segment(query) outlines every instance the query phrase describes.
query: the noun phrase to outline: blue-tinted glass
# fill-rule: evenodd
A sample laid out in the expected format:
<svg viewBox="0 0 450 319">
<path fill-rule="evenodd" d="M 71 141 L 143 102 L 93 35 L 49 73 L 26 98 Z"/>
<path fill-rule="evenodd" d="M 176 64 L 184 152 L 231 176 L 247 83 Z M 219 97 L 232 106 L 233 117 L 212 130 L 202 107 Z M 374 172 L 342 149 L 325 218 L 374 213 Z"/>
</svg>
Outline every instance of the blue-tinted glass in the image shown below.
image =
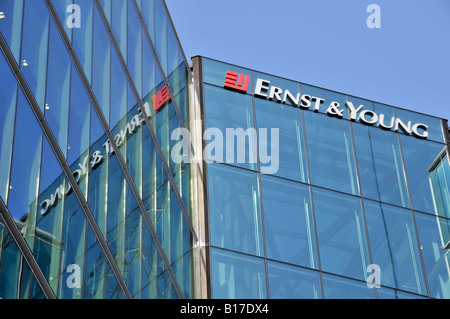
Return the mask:
<svg viewBox="0 0 450 319">
<path fill-rule="evenodd" d="M 128 53 L 128 69 L 133 80 L 136 88 L 140 96 L 142 97 L 142 75 L 143 71 L 142 66 L 142 35 L 141 22 L 139 18 L 138 14 L 134 6 L 133 1 L 127 1 L 128 7 L 128 43 L 127 47 Z"/>
<path fill-rule="evenodd" d="M 0 78 L 0 95 L 2 99 L 0 103 L 0 198 L 1 196 L 6 203 L 7 201 L 9 180 L 9 176 L 11 161 L 15 113 L 17 97 L 17 83 L 2 53 L 0 56 L 0 72 L 2 75 Z"/>
<path fill-rule="evenodd" d="M 19 62 L 20 46 L 22 38 L 21 37 L 22 23 L 24 0 L 4 0 L 1 7 L 2 15 L 3 16 L 0 20 L 0 30 L 16 60 L 16 62 Z"/>
<path fill-rule="evenodd" d="M 124 59 L 127 61 L 127 8 L 128 10 L 127 2 L 131 2 L 124 0 L 115 0 L 111 2 L 112 4 L 112 20 L 111 24 L 112 30 Z"/>
<path fill-rule="evenodd" d="M 300 109 L 263 100 L 255 99 L 256 121 L 258 129 L 259 144 L 258 144 L 260 167 L 262 173 L 268 173 L 279 176 L 304 182 L 308 182 L 307 167 L 307 162 L 302 120 L 302 114 Z M 262 132 L 263 129 L 267 129 L 266 139 Z M 275 130 L 277 130 L 279 139 L 276 139 Z"/>
<path fill-rule="evenodd" d="M 430 183 L 432 190 L 434 200 L 435 208 L 435 214 L 439 216 L 444 217 L 450 218 L 450 163 L 448 155 L 443 158 L 443 159 L 439 165 L 435 169 L 430 177 Z M 445 234 L 448 242 L 450 238 L 449 234 Z"/>
<path fill-rule="evenodd" d="M 444 249 L 444 245 L 447 244 L 442 235 L 444 232 L 448 232 L 450 224 L 449 220 L 442 218 L 437 218 L 434 216 L 417 213 L 416 218 L 419 237 L 421 246 L 421 250 L 424 262 L 431 297 L 435 298 L 450 299 L 450 270 L 448 253 L 448 249 Z M 446 227 L 446 230 L 441 229 Z"/>
<path fill-rule="evenodd" d="M 108 23 L 112 24 L 111 23 L 111 0 L 99 0 L 104 12 L 106 17 L 107 17 Z M 78 3 L 78 0 L 77 1 Z"/>
<path fill-rule="evenodd" d="M 97 100 L 107 121 L 109 121 L 110 93 L 111 56 L 111 42 L 107 31 L 96 6 L 94 9 L 94 18 L 93 63 L 94 66 L 93 71 L 92 87 Z"/>
<path fill-rule="evenodd" d="M 303 112 L 305 120 L 307 143 L 309 160 L 311 175 L 311 184 L 358 195 L 359 189 L 357 179 L 356 168 L 352 143 L 352 138 L 348 121 L 333 118 L 320 114 L 308 111 Z"/>
<path fill-rule="evenodd" d="M 351 96 L 348 96 L 348 102 L 352 103 L 354 110 L 352 110 L 346 107 L 347 112 L 344 118 L 353 120 L 360 123 L 360 114 L 366 110 L 370 110 L 375 112 L 379 118 L 381 114 L 385 115 L 382 123 L 389 127 L 391 124 L 392 118 L 395 118 L 395 108 L 390 106 L 371 101 Z M 367 114 L 367 119 L 371 119 L 369 118 L 370 112 L 368 116 Z"/>
<path fill-rule="evenodd" d="M 73 7 L 68 6 L 73 4 L 73 0 L 58 0 L 60 1 L 56 1 L 52 2 L 52 3 L 59 18 L 64 28 L 66 33 L 70 40 L 72 39 L 72 30 L 75 28 L 70 28 L 69 26 L 74 23 L 76 22 L 74 18 L 73 14 L 77 12 Z M 50 44 L 51 42 L 53 40 L 50 40 Z M 75 3 L 78 4 L 78 1 Z"/>
<path fill-rule="evenodd" d="M 202 59 L 203 67 L 203 81 L 206 83 L 213 84 L 222 88 L 224 85 L 226 74 L 228 70 L 242 74 L 247 75 L 251 77 L 251 71 L 239 67 L 226 64 L 216 61 L 204 58 Z M 247 93 L 251 93 L 251 85 L 248 85 Z"/>
<path fill-rule="evenodd" d="M 289 91 L 296 101 L 298 95 L 300 91 L 300 84 L 289 80 L 277 77 L 262 73 L 252 72 L 253 82 L 253 87 L 255 92 L 258 93 L 257 97 L 264 98 L 278 102 L 284 102 L 289 105 L 299 105 L 300 99 L 295 103 L 287 96 L 285 96 L 286 90 Z M 256 87 L 259 80 L 264 80 L 262 87 L 262 89 L 258 92 L 256 92 Z"/>
<path fill-rule="evenodd" d="M 55 24 L 52 19 L 50 26 L 50 34 L 49 57 L 47 80 L 47 89 L 44 112 L 47 121 L 63 153 L 66 154 L 69 105 L 70 77 L 70 66 L 71 68 L 70 58 L 63 41 Z"/>
<path fill-rule="evenodd" d="M 324 294 L 325 299 L 376 299 L 375 291 L 373 288 L 369 288 L 365 282 L 356 281 L 327 274 L 322 274 L 323 278 Z"/>
<path fill-rule="evenodd" d="M 314 234 L 314 226 L 310 198 L 310 194 L 308 186 L 267 176 L 262 176 L 261 180 L 263 207 L 267 256 L 269 258 L 312 268 L 318 269 L 316 240 Z"/>
<path fill-rule="evenodd" d="M 343 113 L 344 118 L 348 118 L 348 113 L 347 109 L 345 105 L 346 100 L 346 96 L 340 93 L 335 92 L 304 84 L 301 84 L 301 95 L 309 95 L 310 105 L 308 109 L 317 111 L 321 113 L 326 113 L 333 102 L 338 102 L 337 109 L 343 110 L 342 115 Z"/>
<path fill-rule="evenodd" d="M 44 109 L 44 102 L 46 82 L 47 58 L 49 31 L 49 11 L 44 1 L 26 0 L 25 4 L 24 23 L 21 60 L 20 65 L 21 70 L 26 79 L 29 86 L 42 110 Z"/>
<path fill-rule="evenodd" d="M 143 75 L 143 93 L 142 98 L 151 101 L 151 98 L 147 97 L 155 88 L 156 84 L 156 65 L 155 58 L 152 52 L 150 45 L 146 39 L 144 39 L 143 44 L 143 71 L 142 69 Z M 158 83 L 161 81 L 159 79 Z M 152 1 L 147 1 L 150 2 Z"/>
<path fill-rule="evenodd" d="M 428 170 L 431 164 L 443 148 L 442 144 L 435 143 L 426 141 L 412 137 L 401 135 L 401 140 L 407 176 L 414 210 L 418 210 L 431 213 L 434 213 L 433 198 L 430 186 L 430 182 L 429 178 L 431 174 Z"/>
<path fill-rule="evenodd" d="M 214 299 L 263 299 L 267 298 L 264 260 L 259 258 L 253 257 L 231 252 L 224 251 L 219 249 L 211 249 L 211 263 L 212 270 L 211 274 L 212 290 L 212 295 Z"/>
<path fill-rule="evenodd" d="M 415 294 L 409 293 L 402 291 L 381 287 L 383 288 L 377 289 L 378 298 L 381 299 L 428 299 L 428 297 Z"/>
<path fill-rule="evenodd" d="M 355 139 L 356 151 L 358 160 L 359 172 L 363 196 L 373 199 L 406 207 L 410 207 L 410 201 L 406 181 L 405 171 L 397 134 L 374 127 L 370 127 L 360 124 L 354 124 L 353 128 Z"/>
<path fill-rule="evenodd" d="M 73 47 L 79 61 L 82 66 L 87 78 L 89 82 L 91 82 L 92 66 L 92 52 L 93 30 L 93 15 L 94 11 L 93 7 L 94 3 L 92 0 L 77 0 L 76 3 L 79 6 L 82 13 L 81 18 L 82 28 L 73 28 Z"/>
<path fill-rule="evenodd" d="M 424 124 L 428 126 L 427 133 L 428 131 L 428 140 L 431 140 L 443 143 L 445 142 L 443 127 L 441 119 L 426 115 L 409 111 L 402 109 L 397 108 L 396 113 L 397 117 L 403 121 L 406 125 L 410 120 L 413 127 L 416 124 Z M 422 131 L 419 130 L 421 134 Z"/>
<path fill-rule="evenodd" d="M 205 149 L 206 153 L 205 157 L 209 160 L 217 162 L 223 162 L 242 167 L 252 169 L 256 169 L 256 139 L 254 125 L 252 101 L 250 96 L 210 86 L 205 85 L 205 106 L 206 130 L 204 138 L 207 145 Z"/>
<path fill-rule="evenodd" d="M 321 299 L 322 296 L 320 280 L 320 276 L 318 272 L 280 263 L 269 261 L 268 266 L 269 294 L 271 299 Z"/>
<path fill-rule="evenodd" d="M 18 220 L 28 213 L 32 213 L 36 208 L 36 199 L 38 194 L 39 176 L 39 170 L 41 158 L 42 131 L 23 93 L 19 91 L 18 103 L 16 121 L 16 127 L 22 128 L 15 131 L 13 154 L 9 194 L 8 207 L 13 217 Z"/>
<path fill-rule="evenodd" d="M 209 201 L 210 227 L 211 244 L 220 247 L 258 255 L 262 255 L 263 251 L 261 231 L 261 220 L 260 213 L 257 174 L 240 169 L 218 164 L 210 164 L 208 167 Z"/>
<path fill-rule="evenodd" d="M 151 39 L 154 44 L 155 40 L 155 0 L 143 0 L 142 3 L 142 8 L 141 12 L 148 31 Z"/>
<path fill-rule="evenodd" d="M 401 208 L 369 201 L 364 201 L 368 229 L 371 247 L 373 263 L 379 265 L 381 269 L 381 285 L 385 285 L 403 290 L 423 294 L 427 294 L 426 289 L 419 248 L 412 215 L 411 211 Z"/>
<path fill-rule="evenodd" d="M 322 270 L 345 276 L 356 278 L 366 280 L 366 269 L 370 262 L 368 251 L 368 247 L 360 199 L 355 197 L 334 192 L 313 188 L 313 195 L 318 236 L 320 257 Z"/>
<path fill-rule="evenodd" d="M 127 111 L 127 82 L 126 75 L 120 63 L 117 53 L 114 51 L 112 52 L 111 67 L 111 106 L 110 121 L 111 129 L 116 128 L 119 122 L 123 120 L 126 115 Z"/>
</svg>

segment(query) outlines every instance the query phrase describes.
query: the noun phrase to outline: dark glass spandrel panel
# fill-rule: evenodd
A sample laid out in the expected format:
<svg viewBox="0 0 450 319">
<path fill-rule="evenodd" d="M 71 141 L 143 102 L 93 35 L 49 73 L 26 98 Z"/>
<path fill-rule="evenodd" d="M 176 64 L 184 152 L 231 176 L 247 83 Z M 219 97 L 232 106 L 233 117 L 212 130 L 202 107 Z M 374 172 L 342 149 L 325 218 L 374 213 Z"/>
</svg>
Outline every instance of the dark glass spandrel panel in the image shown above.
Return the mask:
<svg viewBox="0 0 450 319">
<path fill-rule="evenodd" d="M 317 251 L 314 227 L 313 214 L 311 206 L 310 193 L 308 186 L 297 183 L 262 175 L 261 179 L 263 212 L 264 216 L 266 248 L 268 258 L 278 260 L 311 268 L 318 269 Z"/>
<path fill-rule="evenodd" d="M 396 108 L 396 112 L 397 118 L 401 119 L 404 123 L 408 125 L 409 120 L 412 126 L 416 124 L 424 124 L 428 127 L 426 131 L 428 134 L 427 140 L 430 140 L 442 143 L 445 143 L 445 138 L 443 129 L 442 120 L 438 118 L 406 110 L 402 109 Z M 420 128 L 419 133 L 424 133 Z M 401 130 L 398 131 L 402 132 Z"/>
<path fill-rule="evenodd" d="M 1 7 L 2 17 L 0 20 L 0 31 L 5 39 L 11 51 L 14 56 L 17 63 L 19 63 L 20 53 L 20 48 L 22 39 L 21 35 L 22 31 L 22 22 L 23 14 L 24 0 L 4 0 Z"/>
<path fill-rule="evenodd" d="M 447 219 L 419 213 L 415 214 L 421 247 L 421 251 L 423 257 L 431 298 L 450 299 L 450 271 L 448 249 L 444 249 L 445 241 L 442 234 L 449 231 L 450 221 Z"/>
<path fill-rule="evenodd" d="M 367 284 L 364 282 L 349 279 L 335 276 L 327 274 L 322 274 L 323 279 L 324 293 L 324 298 L 327 299 L 375 299 L 376 297 L 374 288 L 368 288 Z"/>
<path fill-rule="evenodd" d="M 211 251 L 211 264 L 212 269 L 211 273 L 212 291 L 212 297 L 215 299 L 267 299 L 265 270 L 264 263 L 264 259 L 258 258 L 214 248 Z"/>
<path fill-rule="evenodd" d="M 325 190 L 313 188 L 313 194 L 319 246 L 320 257 L 322 270 L 344 276 L 365 280 L 367 267 L 370 263 L 368 246 L 364 223 L 364 219 L 360 199 L 356 197 Z"/>
<path fill-rule="evenodd" d="M 67 143 L 70 88 L 70 79 L 71 63 L 70 58 L 63 41 L 55 24 L 52 19 L 50 25 L 49 58 L 48 65 L 47 82 L 46 101 L 44 109 L 44 115 L 63 153 L 67 155 Z"/>
<path fill-rule="evenodd" d="M 421 254 L 414 224 L 412 213 L 410 210 L 365 200 L 364 204 L 367 221 L 373 263 L 380 266 L 381 274 L 381 285 L 384 285 L 403 290 L 426 295 L 427 291 L 421 259 Z"/>
<path fill-rule="evenodd" d="M 359 190 L 354 152 L 349 122 L 309 111 L 303 111 L 305 121 L 308 152 L 311 176 L 311 184 L 356 195 L 359 195 Z"/>
<path fill-rule="evenodd" d="M 219 164 L 209 164 L 208 169 L 209 200 L 210 230 L 211 245 L 242 252 L 261 256 L 263 253 L 262 230 L 259 200 L 258 178 L 257 174 L 252 172 Z"/>
<path fill-rule="evenodd" d="M 321 299 L 322 297 L 320 278 L 319 272 L 306 269 L 285 264 L 268 261 L 269 295 L 271 299 Z"/>
<path fill-rule="evenodd" d="M 6 61 L 2 53 L 0 56 L 0 72 L 2 75 L 0 78 L 0 95 L 2 99 L 0 103 L 0 196 L 6 204 L 8 197 L 8 192 L 9 178 L 11 163 L 12 149 L 15 117 L 17 97 L 17 82 Z"/>
<path fill-rule="evenodd" d="M 16 119 L 16 127 L 21 128 L 15 131 L 9 190 L 8 208 L 13 218 L 19 220 L 27 214 L 32 213 L 37 209 L 37 205 L 36 200 L 38 195 L 39 179 L 39 171 L 41 159 L 42 135 L 41 129 L 22 91 L 19 91 Z"/>
<path fill-rule="evenodd" d="M 430 185 L 430 178 L 431 172 L 428 172 L 428 168 L 443 148 L 444 146 L 440 144 L 402 135 L 401 136 L 401 140 L 407 176 L 414 210 L 417 210 L 434 214 L 434 207 L 432 191 Z"/>
<path fill-rule="evenodd" d="M 225 162 L 237 166 L 255 170 L 257 161 L 256 150 L 256 132 L 254 126 L 252 99 L 249 95 L 245 95 L 238 93 L 207 85 L 204 85 L 206 130 L 204 137 L 206 145 L 204 151 L 206 160 L 218 162 Z"/>
<path fill-rule="evenodd" d="M 359 172 L 363 197 L 367 197 L 373 199 L 405 207 L 410 207 L 410 200 L 406 180 L 404 163 L 403 164 L 401 151 L 397 134 L 374 127 L 369 127 L 362 124 L 354 124 L 353 129 L 359 168 Z"/>
<path fill-rule="evenodd" d="M 96 65 L 93 69 L 92 86 L 93 91 L 104 115 L 109 124 L 110 108 L 110 86 L 111 64 L 111 43 L 109 35 L 104 24 L 96 6 L 94 8 L 93 55 L 93 65 Z"/>
<path fill-rule="evenodd" d="M 251 71 L 246 69 L 231 65 L 226 64 L 218 61 L 212 60 L 206 58 L 202 58 L 203 68 L 203 82 L 215 85 L 220 87 L 224 87 L 225 78 L 228 70 L 242 74 L 250 76 L 249 83 L 252 83 Z M 251 85 L 249 85 L 246 92 L 251 95 Z"/>
<path fill-rule="evenodd" d="M 255 99 L 256 120 L 258 131 L 258 135 L 259 141 L 258 145 L 260 165 L 260 170 L 264 173 L 272 174 L 278 176 L 299 181 L 305 183 L 309 181 L 308 174 L 306 150 L 303 127 L 302 114 L 300 109 L 263 100 Z M 263 130 L 268 132 L 264 135 Z"/>
<path fill-rule="evenodd" d="M 88 80 L 91 84 L 92 78 L 92 62 L 93 56 L 92 52 L 93 42 L 93 26 L 94 4 L 93 0 L 77 0 L 76 3 L 79 6 L 82 13 L 81 18 L 82 24 L 82 28 L 73 28 L 73 39 L 72 44 L 77 57 L 79 61 L 82 66 Z"/>
<path fill-rule="evenodd" d="M 23 32 L 22 51 L 21 55 L 20 68 L 41 109 L 44 110 L 44 105 L 46 82 L 48 45 L 49 33 L 49 11 L 44 1 L 39 1 L 27 0 L 25 2 Z"/>
<path fill-rule="evenodd" d="M 309 107 L 302 102 L 302 108 L 308 108 L 309 110 L 321 113 L 326 113 L 333 102 L 337 102 L 339 104 L 335 104 L 336 108 L 343 114 L 343 118 L 348 118 L 348 113 L 347 108 L 345 105 L 346 100 L 346 96 L 343 94 L 328 90 L 312 86 L 305 84 L 301 84 L 301 92 L 302 96 L 306 98 L 305 95 L 308 95 Z"/>
</svg>

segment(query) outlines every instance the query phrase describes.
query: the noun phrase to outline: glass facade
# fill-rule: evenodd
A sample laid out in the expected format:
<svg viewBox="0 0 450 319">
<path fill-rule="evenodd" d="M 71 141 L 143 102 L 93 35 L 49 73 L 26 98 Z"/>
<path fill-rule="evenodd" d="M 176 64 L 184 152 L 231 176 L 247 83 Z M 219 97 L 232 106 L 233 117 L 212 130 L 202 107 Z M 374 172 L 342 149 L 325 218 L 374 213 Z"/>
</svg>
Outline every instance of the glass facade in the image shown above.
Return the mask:
<svg viewBox="0 0 450 319">
<path fill-rule="evenodd" d="M 211 298 L 347 298 L 449 298 L 450 286 L 448 251 L 441 234 L 448 236 L 448 181 L 450 177 L 447 158 L 433 173 L 428 168 L 445 147 L 448 139 L 446 121 L 437 118 L 315 87 L 202 57 L 195 57 L 194 66 L 200 69 L 205 132 L 226 128 L 253 128 L 256 133 L 234 148 L 233 158 L 228 153 L 232 148 L 225 144 L 231 139 L 226 135 L 222 146 L 213 139 L 204 138 L 205 149 L 222 147 L 225 156 L 211 156 L 206 164 L 208 189 L 208 212 L 211 265 Z M 256 161 L 239 162 L 235 152 L 240 147 L 255 155 Z M 267 155 L 278 155 L 277 169 L 270 172 L 262 170 L 267 164 Z M 279 134 L 265 134 L 263 130 L 277 129 Z M 233 77 L 228 77 L 229 71 L 238 73 Z M 380 281 L 373 279 L 378 270 Z M 241 79 L 249 77 L 249 86 Z"/>
<path fill-rule="evenodd" d="M 450 246 L 449 141 L 445 120 L 285 79 L 202 57 L 194 57 L 192 68 L 185 59 L 164 0 L 3 0 L 0 10 L 0 254 L 0 299 L 139 299 L 214 298 L 225 299 L 450 298 L 450 273 L 448 250 Z M 192 128 L 190 151 L 202 151 L 201 161 L 175 161 L 173 151 L 179 149 L 182 138 L 173 133 Z"/>
<path fill-rule="evenodd" d="M 188 99 L 192 75 L 183 54 L 163 0 L 73 0 L 51 2 L 42 0 L 4 0 L 1 5 L 0 32 L 0 91 L 2 98 L 0 109 L 0 196 L 3 209 L 0 224 L 0 297 L 5 299 L 60 298 L 194 298 L 196 282 L 193 267 L 193 249 L 197 240 L 192 223 L 192 197 L 190 164 L 170 162 L 170 151 L 176 141 L 170 140 L 170 133 L 176 128 L 189 127 Z M 17 247 L 8 226 L 20 231 L 22 246 Z M 32 270 L 25 258 L 27 250 L 33 254 Z M 6 220 L 13 221 L 13 227 Z"/>
</svg>

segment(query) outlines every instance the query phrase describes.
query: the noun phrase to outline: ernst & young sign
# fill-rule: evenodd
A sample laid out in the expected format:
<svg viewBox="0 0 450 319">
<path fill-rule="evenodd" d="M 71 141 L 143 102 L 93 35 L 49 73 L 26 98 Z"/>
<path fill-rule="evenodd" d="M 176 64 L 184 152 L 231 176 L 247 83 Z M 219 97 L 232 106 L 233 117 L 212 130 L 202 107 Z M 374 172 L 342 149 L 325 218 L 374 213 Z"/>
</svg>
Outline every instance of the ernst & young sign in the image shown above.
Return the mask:
<svg viewBox="0 0 450 319">
<path fill-rule="evenodd" d="M 333 101 L 327 102 L 323 98 L 297 92 L 293 93 L 286 89 L 271 85 L 270 81 L 259 78 L 257 78 L 253 96 L 264 99 L 267 99 L 282 103 L 290 102 L 296 107 L 304 109 L 311 109 L 317 113 L 322 105 L 327 106 L 326 114 L 333 117 L 344 118 L 344 110 L 339 102 Z M 411 121 L 403 122 L 400 118 L 392 117 L 388 118 L 385 114 L 378 114 L 372 110 L 364 109 L 364 105 L 357 106 L 349 101 L 344 102 L 348 112 L 348 119 L 352 121 L 358 121 L 364 124 L 378 127 L 396 132 L 400 130 L 407 134 L 424 139 L 428 138 L 428 125 L 421 123 L 412 123 Z M 249 84 L 250 76 L 228 70 L 225 77 L 224 87 L 228 89 L 243 93 L 247 92 Z"/>
</svg>

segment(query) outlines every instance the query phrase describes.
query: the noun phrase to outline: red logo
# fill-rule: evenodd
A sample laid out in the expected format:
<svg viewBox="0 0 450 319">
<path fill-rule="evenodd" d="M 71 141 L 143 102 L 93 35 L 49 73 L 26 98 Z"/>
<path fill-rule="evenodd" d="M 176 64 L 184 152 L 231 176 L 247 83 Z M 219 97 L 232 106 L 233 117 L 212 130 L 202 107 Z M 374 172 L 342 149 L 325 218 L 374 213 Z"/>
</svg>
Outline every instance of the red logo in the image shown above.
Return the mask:
<svg viewBox="0 0 450 319">
<path fill-rule="evenodd" d="M 247 92 L 248 87 L 249 83 L 250 77 L 249 75 L 239 74 L 236 72 L 228 70 L 226 74 L 224 85 L 225 88 L 227 88 L 243 92 Z"/>
<path fill-rule="evenodd" d="M 170 100 L 170 96 L 166 86 L 163 86 L 160 91 L 155 94 L 157 95 L 153 95 L 152 98 L 154 109 L 156 111 L 158 111 L 166 102 Z"/>
</svg>

